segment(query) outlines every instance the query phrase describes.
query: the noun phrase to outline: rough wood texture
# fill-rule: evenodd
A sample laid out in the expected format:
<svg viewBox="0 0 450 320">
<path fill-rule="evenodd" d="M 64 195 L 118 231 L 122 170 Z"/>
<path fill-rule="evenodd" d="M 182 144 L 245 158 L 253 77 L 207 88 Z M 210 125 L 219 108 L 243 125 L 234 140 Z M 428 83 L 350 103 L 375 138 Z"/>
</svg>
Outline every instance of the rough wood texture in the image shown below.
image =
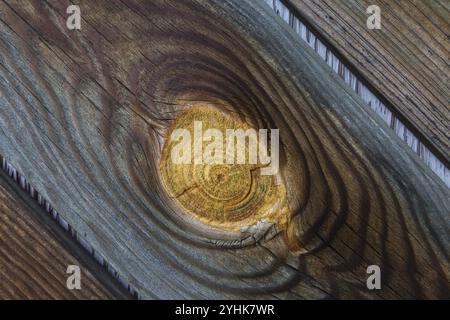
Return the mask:
<svg viewBox="0 0 450 320">
<path fill-rule="evenodd" d="M 363 101 L 315 55 L 262 1 L 136 1 L 81 1 L 82 31 L 68 31 L 65 26 L 67 1 L 0 1 L 0 129 L 4 137 L 0 140 L 0 150 L 80 233 L 134 286 L 142 298 L 450 298 L 449 190 L 371 110 L 362 107 Z M 271 229 L 267 235 L 203 232 L 185 221 L 162 185 L 159 170 L 162 138 L 172 119 L 189 104 L 200 101 L 213 104 L 231 112 L 236 112 L 257 128 L 280 128 L 281 167 L 291 213 L 288 233 Z M 382 269 L 382 290 L 369 291 L 366 287 L 366 267 L 377 263 Z"/>
<path fill-rule="evenodd" d="M 439 154 L 448 168 L 450 156 L 450 85 L 449 81 L 450 67 L 449 63 L 450 49 L 450 9 L 448 0 L 402 0 L 398 1 L 384 0 L 356 0 L 344 1 L 322 0 L 288 0 L 287 2 L 305 19 L 359 71 L 369 83 L 385 97 L 396 109 L 428 142 Z M 381 10 L 382 25 L 380 30 L 369 30 L 366 26 L 367 17 L 366 10 L 369 5 L 378 5 Z"/>
<path fill-rule="evenodd" d="M 99 270 L 101 266 L 96 266 L 96 262 L 83 251 L 68 235 L 63 233 L 58 225 L 48 217 L 46 212 L 30 199 L 6 176 L 4 172 L 0 172 L 0 299 L 101 299 L 126 298 L 125 290 L 107 288 L 98 281 L 90 272 L 94 272 L 112 283 L 112 277 L 108 276 L 105 270 Z M 81 270 L 81 290 L 69 290 L 66 286 L 67 275 L 66 271 L 68 265 L 79 265 Z"/>
<path fill-rule="evenodd" d="M 369 84 L 347 60 L 343 56 L 338 54 L 336 49 L 324 40 L 305 20 L 297 11 L 290 6 L 286 5 L 283 0 L 265 0 L 268 4 L 298 35 L 300 40 L 306 42 L 330 67 L 337 74 L 360 96 L 367 106 L 374 110 L 403 141 L 423 160 L 425 164 L 443 180 L 446 185 L 450 188 L 450 168 L 447 160 L 429 143 L 428 138 L 423 136 L 419 131 L 415 129 L 411 123 L 404 118 L 400 112 Z"/>
</svg>

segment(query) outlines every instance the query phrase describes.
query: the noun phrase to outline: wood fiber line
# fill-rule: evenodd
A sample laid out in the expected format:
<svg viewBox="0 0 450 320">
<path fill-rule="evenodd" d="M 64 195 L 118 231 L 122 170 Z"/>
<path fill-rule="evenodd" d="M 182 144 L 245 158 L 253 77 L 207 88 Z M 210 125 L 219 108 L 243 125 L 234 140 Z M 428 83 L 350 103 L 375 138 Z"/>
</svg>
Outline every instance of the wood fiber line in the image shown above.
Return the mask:
<svg viewBox="0 0 450 320">
<path fill-rule="evenodd" d="M 85 254 L 73 241 L 59 231 L 56 222 L 44 218 L 47 213 L 34 203 L 30 202 L 27 196 L 20 196 L 21 191 L 12 185 L 12 181 L 1 171 L 0 179 L 0 299 L 101 299 L 126 298 L 125 290 L 117 290 L 111 291 L 100 282 L 92 272 L 98 272 L 99 267 L 95 267 L 96 262 Z M 69 276 L 66 272 L 68 265 L 79 265 L 81 270 L 81 290 L 67 290 L 66 281 Z"/>
<path fill-rule="evenodd" d="M 450 298 L 449 231 L 450 191 L 420 160 L 363 102 L 306 44 L 299 42 L 292 30 L 279 19 L 264 2 L 235 0 L 151 1 L 79 1 L 83 19 L 81 31 L 69 31 L 65 26 L 67 1 L 0 1 L 0 132 L 0 150 L 29 180 L 71 225 L 145 298 Z M 279 128 L 281 144 L 281 174 L 285 183 L 291 216 L 287 233 L 273 228 L 264 237 L 195 228 L 187 222 L 162 184 L 159 167 L 164 134 L 174 118 L 191 104 L 201 101 L 238 115 L 257 128 Z M 380 265 L 382 272 L 382 290 L 369 291 L 366 286 L 366 267 L 373 264 Z"/>
<path fill-rule="evenodd" d="M 449 59 L 450 53 L 450 12 L 448 1 L 434 0 L 429 1 L 413 0 L 390 1 L 386 0 L 369 1 L 289 0 L 287 2 L 356 68 L 368 82 L 390 102 L 395 108 L 427 141 L 431 147 L 439 153 L 446 166 L 449 167 L 450 151 L 450 111 L 449 107 L 450 95 L 449 75 L 450 71 Z M 381 30 L 369 30 L 366 26 L 367 17 L 366 10 L 369 5 L 378 5 L 381 10 Z"/>
</svg>

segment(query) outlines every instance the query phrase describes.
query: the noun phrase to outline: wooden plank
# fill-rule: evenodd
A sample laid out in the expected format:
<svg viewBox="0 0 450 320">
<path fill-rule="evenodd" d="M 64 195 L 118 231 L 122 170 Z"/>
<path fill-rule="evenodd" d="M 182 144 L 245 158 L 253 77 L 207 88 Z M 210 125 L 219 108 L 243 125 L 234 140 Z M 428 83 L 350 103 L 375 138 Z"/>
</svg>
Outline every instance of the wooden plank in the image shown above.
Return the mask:
<svg viewBox="0 0 450 320">
<path fill-rule="evenodd" d="M 47 213 L 22 191 L 15 184 L 4 172 L 0 170 L 0 299 L 102 299 L 127 298 L 128 294 L 114 282 L 113 278 L 107 274 L 93 258 L 88 256 L 81 247 L 50 218 Z M 69 290 L 66 285 L 67 277 L 66 270 L 69 265 L 76 265 L 80 267 L 81 275 L 81 290 Z M 107 281 L 106 285 L 101 283 Z"/>
<path fill-rule="evenodd" d="M 428 138 L 423 136 L 401 113 L 367 82 L 348 60 L 344 57 L 313 28 L 293 7 L 288 5 L 281 0 L 265 0 L 268 4 L 298 35 L 300 41 L 305 41 L 330 67 L 339 76 L 362 98 L 366 105 L 376 112 L 388 125 L 424 162 L 441 179 L 450 187 L 450 170 L 447 158 L 445 158 L 429 143 Z"/>
<path fill-rule="evenodd" d="M 407 0 L 395 1 L 383 0 L 371 1 L 367 0 L 359 1 L 305 0 L 288 0 L 287 3 L 291 6 L 329 43 L 358 70 L 371 86 L 392 104 L 401 117 L 426 140 L 428 146 L 437 154 L 447 167 L 449 167 L 450 149 L 450 137 L 449 133 L 450 113 L 449 105 L 450 97 L 449 75 L 450 71 L 449 61 L 450 51 L 450 11 L 448 1 L 442 0 L 423 1 L 419 0 Z M 367 16 L 366 10 L 371 4 L 381 7 L 381 30 L 371 30 L 366 27 Z"/>
<path fill-rule="evenodd" d="M 371 110 L 363 107 L 363 101 L 314 54 L 262 1 L 137 1 L 81 1 L 82 30 L 72 32 L 65 27 L 67 1 L 0 1 L 0 106 L 0 129 L 4 137 L 0 142 L 0 150 L 51 203 L 66 220 L 96 248 L 144 298 L 446 298 L 450 297 L 449 234 L 450 191 Z M 291 213 L 288 231 L 272 233 L 255 243 L 251 234 L 203 232 L 181 218 L 183 214 L 162 185 L 159 164 L 164 133 L 179 112 L 198 101 L 234 111 L 260 128 L 279 128 L 282 145 L 282 171 Z M 382 272 L 382 290 L 369 291 L 366 286 L 366 267 L 373 264 L 380 265 Z"/>
</svg>

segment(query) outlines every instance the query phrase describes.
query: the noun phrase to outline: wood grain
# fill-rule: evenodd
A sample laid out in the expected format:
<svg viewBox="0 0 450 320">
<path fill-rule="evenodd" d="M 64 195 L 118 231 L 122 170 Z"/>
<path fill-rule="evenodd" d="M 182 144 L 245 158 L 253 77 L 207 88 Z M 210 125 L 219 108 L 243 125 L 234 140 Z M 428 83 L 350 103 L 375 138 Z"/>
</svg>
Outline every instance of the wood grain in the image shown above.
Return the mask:
<svg viewBox="0 0 450 320">
<path fill-rule="evenodd" d="M 428 138 L 423 136 L 399 111 L 367 82 L 355 68 L 351 66 L 347 59 L 337 52 L 337 50 L 324 39 L 292 6 L 286 5 L 283 0 L 266 0 L 266 2 L 298 35 L 300 41 L 304 41 L 329 65 L 331 69 L 343 79 L 362 99 L 368 107 L 375 111 L 402 140 L 423 160 L 426 165 L 442 179 L 450 189 L 450 168 L 448 165 L 448 159 L 444 157 L 428 142 Z"/>
<path fill-rule="evenodd" d="M 449 80 L 450 68 L 449 60 L 450 54 L 450 11 L 449 2 L 444 0 L 405 0 L 395 1 L 383 0 L 369 1 L 296 0 L 286 1 L 344 57 L 358 70 L 371 86 L 375 88 L 418 133 L 439 156 L 446 166 L 449 167 L 450 151 L 450 84 Z M 382 23 L 380 30 L 369 30 L 366 26 L 367 17 L 366 8 L 371 5 L 380 6 Z"/>
<path fill-rule="evenodd" d="M 99 275 L 102 280 L 112 284 L 114 280 L 90 257 L 53 221 L 48 216 L 46 212 L 15 186 L 13 181 L 6 176 L 4 172 L 0 172 L 0 299 L 101 299 L 128 298 L 126 291 L 113 284 L 104 286 L 95 276 Z M 81 290 L 67 290 L 66 281 L 69 276 L 66 272 L 68 265 L 75 265 L 80 266 L 81 274 Z"/>
<path fill-rule="evenodd" d="M 51 203 L 64 218 L 132 284 L 144 298 L 450 298 L 449 227 L 450 191 L 372 111 L 363 107 L 363 101 L 306 45 L 261 1 L 145 1 L 79 1 L 83 19 L 81 31 L 67 31 L 65 24 L 67 1 L 0 1 L 0 131 L 0 150 Z M 238 115 L 257 128 L 279 128 L 281 145 L 281 173 L 285 182 L 291 215 L 288 233 L 272 228 L 264 235 L 200 230 L 182 219 L 183 215 L 162 185 L 159 168 L 163 137 L 172 120 L 190 104 L 206 102 Z M 369 291 L 366 286 L 366 267 L 374 263 L 382 268 L 382 290 Z"/>
</svg>

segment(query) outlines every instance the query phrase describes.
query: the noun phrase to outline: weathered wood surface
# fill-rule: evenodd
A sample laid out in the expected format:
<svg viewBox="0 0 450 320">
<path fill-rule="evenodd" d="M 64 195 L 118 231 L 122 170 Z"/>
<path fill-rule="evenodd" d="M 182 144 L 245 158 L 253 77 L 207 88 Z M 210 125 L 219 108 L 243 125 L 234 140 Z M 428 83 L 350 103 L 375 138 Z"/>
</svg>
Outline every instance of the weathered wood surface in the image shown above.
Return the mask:
<svg viewBox="0 0 450 320">
<path fill-rule="evenodd" d="M 450 151 L 450 84 L 449 80 L 450 68 L 450 8 L 448 0 L 401 0 L 397 1 L 385 0 L 356 0 L 344 1 L 322 0 L 288 0 L 287 2 L 354 66 L 375 89 L 394 106 L 401 116 L 407 120 L 440 156 L 442 161 L 449 167 Z M 366 9 L 371 5 L 378 5 L 381 10 L 381 30 L 371 30 L 366 27 L 367 16 Z"/>
<path fill-rule="evenodd" d="M 126 291 L 115 285 L 111 276 L 104 270 L 100 270 L 100 266 L 78 245 L 49 217 L 47 213 L 17 187 L 13 181 L 6 176 L 4 172 L 0 171 L 0 299 L 102 299 L 127 298 Z M 80 267 L 81 273 L 81 290 L 69 290 L 66 285 L 67 276 L 66 271 L 69 265 L 76 265 Z M 95 276 L 102 276 L 103 285 Z"/>
<path fill-rule="evenodd" d="M 266 0 L 269 6 L 298 34 L 299 38 L 304 41 L 329 65 L 331 69 L 343 79 L 362 99 L 368 107 L 375 111 L 402 140 L 423 160 L 425 164 L 443 180 L 446 185 L 450 188 L 450 169 L 448 159 L 443 157 L 441 153 L 437 151 L 429 141 L 429 137 L 424 136 L 403 116 L 401 112 L 396 108 L 383 96 L 372 87 L 368 82 L 351 64 L 348 60 L 344 57 L 314 29 L 298 11 L 291 6 L 286 4 L 283 0 Z"/>
<path fill-rule="evenodd" d="M 137 290 L 145 298 L 450 298 L 449 230 L 450 192 L 372 111 L 362 107 L 363 102 L 304 44 L 275 15 L 262 1 L 155 1 L 79 1 L 83 19 L 81 31 L 69 31 L 65 26 L 67 1 L 0 1 L 0 153 L 6 156 L 54 206 Z M 177 113 L 194 101 L 205 101 L 239 113 L 260 128 L 279 128 L 282 145 L 282 167 L 292 216 L 288 233 L 272 234 L 255 244 L 249 234 L 203 233 L 184 222 L 162 185 L 158 169 L 163 134 Z M 382 268 L 382 290 L 369 291 L 366 287 L 366 267 L 374 263 Z M 286 239 L 297 247 L 288 247 Z"/>
</svg>

